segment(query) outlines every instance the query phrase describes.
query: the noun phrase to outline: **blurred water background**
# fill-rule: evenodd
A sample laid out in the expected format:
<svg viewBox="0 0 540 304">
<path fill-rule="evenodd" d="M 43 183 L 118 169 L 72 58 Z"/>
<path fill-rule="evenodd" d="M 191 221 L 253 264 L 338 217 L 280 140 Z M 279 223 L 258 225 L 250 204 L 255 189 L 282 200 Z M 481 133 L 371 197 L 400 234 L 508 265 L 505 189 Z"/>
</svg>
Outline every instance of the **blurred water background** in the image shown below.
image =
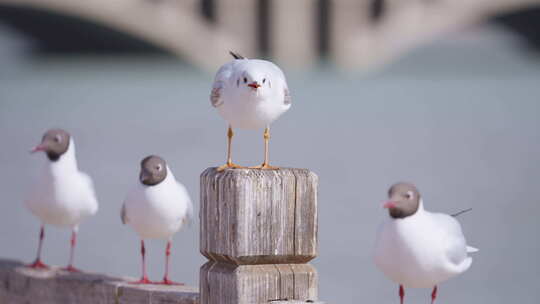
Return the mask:
<svg viewBox="0 0 540 304">
<path fill-rule="evenodd" d="M 441 285 L 439 303 L 538 303 L 540 277 L 539 202 L 540 160 L 540 61 L 538 55 L 521 47 L 523 42 L 502 28 L 494 25 L 481 27 L 421 46 L 380 70 L 369 72 L 344 72 L 324 63 L 309 69 L 285 69 L 293 97 L 293 107 L 273 125 L 270 156 L 274 165 L 309 168 L 320 176 L 319 208 L 320 256 L 313 261 L 320 274 L 320 298 L 329 303 L 398 303 L 397 288 L 376 269 L 371 260 L 371 252 L 378 223 L 385 214 L 381 207 L 389 184 L 402 180 L 415 182 L 423 195 L 426 209 L 450 213 L 471 207 L 473 211 L 459 217 L 469 243 L 480 248 L 468 273 Z M 75 264 L 84 270 L 137 277 L 140 272 L 139 242 L 134 232 L 120 222 L 119 211 L 124 196 L 137 179 L 139 160 L 150 153 L 165 157 L 178 179 L 187 186 L 198 211 L 199 175 L 204 169 L 224 163 L 226 148 L 226 126 L 208 100 L 213 74 L 170 56 L 137 54 L 107 55 L 55 54 L 34 54 L 28 50 L 28 41 L 10 28 L 0 26 L 0 194 L 0 257 L 30 262 L 35 256 L 39 223 L 22 205 L 29 183 L 36 175 L 45 157 L 26 153 L 49 127 L 61 127 L 70 131 L 76 141 L 79 166 L 93 177 L 100 202 L 100 211 L 81 225 Z M 198 286 L 198 269 L 205 261 L 198 251 L 198 221 L 174 237 L 172 278 Z M 256 165 L 262 161 L 263 144 L 261 131 L 237 131 L 233 144 L 233 158 L 242 165 Z M 47 226 L 43 260 L 54 265 L 65 265 L 69 251 L 69 231 Z M 148 266 L 151 279 L 162 277 L 165 242 L 151 241 L 148 247 Z M 428 302 L 430 290 L 407 290 L 408 303 Z"/>
</svg>

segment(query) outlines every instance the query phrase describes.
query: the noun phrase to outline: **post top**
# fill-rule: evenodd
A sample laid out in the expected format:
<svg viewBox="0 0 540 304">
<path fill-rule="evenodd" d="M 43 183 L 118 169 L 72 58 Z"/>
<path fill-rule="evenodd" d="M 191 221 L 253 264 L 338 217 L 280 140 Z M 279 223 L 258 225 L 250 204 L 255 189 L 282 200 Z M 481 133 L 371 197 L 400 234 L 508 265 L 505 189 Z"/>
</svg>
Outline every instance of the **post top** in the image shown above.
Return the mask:
<svg viewBox="0 0 540 304">
<path fill-rule="evenodd" d="M 318 178 L 316 174 L 307 169 L 283 168 L 276 170 L 246 169 L 229 169 L 217 172 L 217 168 L 208 168 L 201 174 L 200 189 L 200 252 L 210 260 L 239 265 L 306 263 L 317 256 L 318 243 L 317 238 L 317 200 Z"/>
<path fill-rule="evenodd" d="M 202 176 L 223 176 L 236 177 L 234 176 L 243 177 L 275 177 L 291 175 L 297 175 L 308 176 L 313 177 L 318 179 L 318 176 L 313 172 L 308 169 L 302 168 L 297 168 L 281 167 L 277 170 L 257 169 L 248 168 L 236 169 L 226 169 L 222 171 L 217 171 L 217 167 L 210 167 L 203 171 Z"/>
</svg>

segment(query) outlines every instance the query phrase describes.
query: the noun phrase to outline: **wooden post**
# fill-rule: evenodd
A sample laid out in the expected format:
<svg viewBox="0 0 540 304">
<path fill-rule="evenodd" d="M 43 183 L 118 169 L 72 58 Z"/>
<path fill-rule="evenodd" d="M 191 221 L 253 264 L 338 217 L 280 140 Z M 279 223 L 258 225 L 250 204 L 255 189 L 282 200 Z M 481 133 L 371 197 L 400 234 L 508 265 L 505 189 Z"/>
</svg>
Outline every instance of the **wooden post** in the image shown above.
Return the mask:
<svg viewBox="0 0 540 304">
<path fill-rule="evenodd" d="M 286 300 L 315 301 L 318 295 L 318 276 L 315 268 L 306 263 L 317 256 L 317 191 L 318 177 L 308 170 L 283 168 L 278 170 L 236 169 L 219 172 L 214 168 L 209 168 L 201 174 L 200 201 L 200 252 L 210 260 L 200 268 L 200 304 L 246 304 L 269 303 Z"/>
</svg>

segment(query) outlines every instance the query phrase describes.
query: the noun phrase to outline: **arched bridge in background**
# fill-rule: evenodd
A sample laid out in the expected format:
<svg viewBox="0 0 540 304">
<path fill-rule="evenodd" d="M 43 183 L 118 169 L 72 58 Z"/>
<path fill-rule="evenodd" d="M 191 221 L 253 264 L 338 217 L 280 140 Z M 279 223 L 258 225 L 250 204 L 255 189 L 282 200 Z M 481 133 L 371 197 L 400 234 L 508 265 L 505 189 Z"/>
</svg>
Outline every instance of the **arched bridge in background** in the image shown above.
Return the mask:
<svg viewBox="0 0 540 304">
<path fill-rule="evenodd" d="M 230 60 L 227 50 L 235 50 L 249 57 L 264 56 L 270 57 L 282 64 L 299 67 L 311 66 L 323 56 L 342 67 L 353 68 L 366 68 L 386 62 L 407 50 L 445 34 L 459 30 L 501 13 L 540 4 L 540 0 L 440 0 L 436 1 L 414 0 L 231 0 L 85 0 L 0 0 L 0 5 L 43 10 L 81 19 L 125 33 L 180 56 L 191 63 L 204 69 L 214 70 L 225 61 Z"/>
</svg>

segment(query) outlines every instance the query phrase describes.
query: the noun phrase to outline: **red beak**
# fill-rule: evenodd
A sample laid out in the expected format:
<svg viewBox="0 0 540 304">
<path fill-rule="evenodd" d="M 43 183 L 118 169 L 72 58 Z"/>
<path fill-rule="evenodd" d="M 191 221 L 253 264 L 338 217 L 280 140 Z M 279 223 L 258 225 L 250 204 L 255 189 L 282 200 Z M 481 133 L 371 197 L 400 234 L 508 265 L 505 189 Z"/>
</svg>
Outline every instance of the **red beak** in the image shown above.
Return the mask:
<svg viewBox="0 0 540 304">
<path fill-rule="evenodd" d="M 388 201 L 384 203 L 383 208 L 388 209 L 394 208 L 396 207 L 396 203 L 392 201 Z"/>
<path fill-rule="evenodd" d="M 30 153 L 33 153 L 41 151 L 45 151 L 46 149 L 47 148 L 43 145 L 41 144 L 36 146 L 30 150 Z"/>
<path fill-rule="evenodd" d="M 249 83 L 248 86 L 254 89 L 256 89 L 262 86 L 260 85 L 256 82 L 251 82 L 253 83 Z"/>
</svg>

